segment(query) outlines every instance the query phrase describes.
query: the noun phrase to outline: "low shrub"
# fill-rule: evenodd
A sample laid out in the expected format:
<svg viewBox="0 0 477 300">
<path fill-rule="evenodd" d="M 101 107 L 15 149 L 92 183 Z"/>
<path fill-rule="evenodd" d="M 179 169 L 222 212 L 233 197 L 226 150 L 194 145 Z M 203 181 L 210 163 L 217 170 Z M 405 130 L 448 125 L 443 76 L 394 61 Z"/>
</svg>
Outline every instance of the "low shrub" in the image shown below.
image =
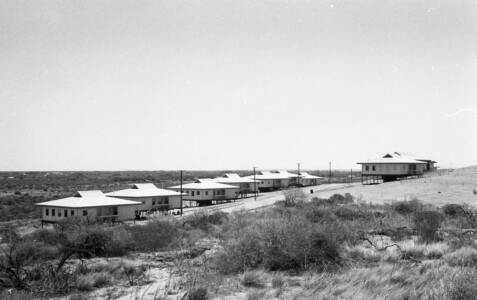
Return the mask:
<svg viewBox="0 0 477 300">
<path fill-rule="evenodd" d="M 248 291 L 247 298 L 245 299 L 250 300 L 258 300 L 267 299 L 266 296 L 266 291 L 260 290 L 253 290 L 249 292 Z"/>
<path fill-rule="evenodd" d="M 414 223 L 418 236 L 420 240 L 427 243 L 439 240 L 438 231 L 440 226 L 444 219 L 443 215 L 437 211 L 419 211 L 414 213 L 414 217 L 413 219 Z"/>
<path fill-rule="evenodd" d="M 100 288 L 109 285 L 111 282 L 111 275 L 105 272 L 101 272 L 99 273 L 94 273 L 93 277 L 94 279 L 93 286 L 96 288 Z"/>
<path fill-rule="evenodd" d="M 288 189 L 283 191 L 284 197 L 285 197 L 284 206 L 287 207 L 293 207 L 302 202 L 306 199 L 306 196 L 304 192 L 300 189 L 295 188 L 293 189 Z"/>
<path fill-rule="evenodd" d="M 351 194 L 347 193 L 344 195 L 338 194 L 333 194 L 332 196 L 327 199 L 324 199 L 316 197 L 312 198 L 311 202 L 315 205 L 322 206 L 334 206 L 341 205 L 350 204 L 354 202 L 353 196 Z"/>
<path fill-rule="evenodd" d="M 370 219 L 374 218 L 374 216 L 372 212 L 366 210 L 362 210 L 355 206 L 341 206 L 343 207 L 339 207 L 336 211 L 335 214 L 339 219 L 344 220 L 348 220 L 350 221 L 360 219 Z"/>
<path fill-rule="evenodd" d="M 374 250 L 370 248 L 366 248 L 361 246 L 356 246 L 346 251 L 346 253 L 348 260 L 355 264 L 367 266 L 371 266 L 376 264 L 381 260 L 381 256 Z"/>
<path fill-rule="evenodd" d="M 280 289 L 284 287 L 285 283 L 285 281 L 283 277 L 279 275 L 272 277 L 272 287 L 278 289 Z"/>
<path fill-rule="evenodd" d="M 408 201 L 401 201 L 395 202 L 392 204 L 392 208 L 397 212 L 404 215 L 408 215 L 417 212 L 421 211 L 423 209 L 423 205 L 419 200 L 415 199 Z"/>
<path fill-rule="evenodd" d="M 242 276 L 241 281 L 242 285 L 246 287 L 249 287 L 260 288 L 264 286 L 264 283 L 262 279 L 261 274 L 255 271 L 246 271 Z"/>
<path fill-rule="evenodd" d="M 133 251 L 159 251 L 174 248 L 181 239 L 181 233 L 177 222 L 170 220 L 156 220 L 141 226 L 133 226 L 127 227 L 131 235 L 131 246 Z"/>
<path fill-rule="evenodd" d="M 304 217 L 291 215 L 287 217 L 260 219 L 244 228 L 226 241 L 224 248 L 216 258 L 216 266 L 223 273 L 233 273 L 261 267 L 273 271 L 279 270 L 292 271 L 306 270 L 311 268 L 320 269 L 328 269 L 332 266 L 338 265 L 341 261 L 338 244 L 339 236 L 334 236 L 332 232 L 341 230 L 335 228 L 335 224 L 313 224 Z M 333 231 L 329 230 L 333 227 Z"/>
<path fill-rule="evenodd" d="M 462 205 L 456 204 L 447 204 L 442 207 L 443 212 L 446 216 L 453 217 L 464 216 L 465 214 L 464 208 Z"/>
<path fill-rule="evenodd" d="M 451 266 L 468 267 L 477 267 L 477 251 L 475 248 L 465 247 L 460 249 L 454 252 L 450 253 L 449 253 L 444 256 L 444 260 Z"/>
<path fill-rule="evenodd" d="M 321 207 L 315 205 L 311 205 L 305 209 L 305 217 L 309 220 L 314 223 L 325 222 L 332 222 L 336 221 L 336 217 L 333 211 L 329 208 Z"/>
<path fill-rule="evenodd" d="M 203 213 L 198 213 L 194 214 L 186 219 L 185 224 L 192 228 L 196 228 L 200 229 L 204 231 L 208 231 L 211 224 L 212 225 L 220 225 L 224 223 L 228 220 L 228 213 L 218 211 L 211 214 Z"/>
<path fill-rule="evenodd" d="M 76 287 L 79 291 L 86 292 L 92 291 L 94 288 L 94 279 L 92 275 L 90 274 L 86 274 L 88 275 L 79 275 L 76 281 Z"/>
<path fill-rule="evenodd" d="M 464 268 L 453 277 L 450 281 L 446 283 L 445 290 L 446 295 L 449 300 L 475 300 L 477 293 L 477 285 L 475 284 L 477 281 L 477 274 L 474 268 Z"/>
<path fill-rule="evenodd" d="M 131 286 L 135 285 L 140 281 L 143 279 L 144 274 L 146 271 L 146 266 L 144 265 L 136 266 L 126 261 L 123 261 L 120 266 L 120 270 L 121 270 L 123 275 L 126 277 L 128 281 Z"/>
<path fill-rule="evenodd" d="M 207 300 L 208 298 L 208 292 L 206 287 L 198 287 L 188 292 L 187 297 L 188 300 Z"/>
<path fill-rule="evenodd" d="M 255 268 L 261 265 L 263 261 L 263 242 L 260 238 L 257 232 L 250 230 L 244 232 L 241 236 L 228 240 L 224 246 L 224 249 L 216 256 L 216 265 L 219 271 L 224 274 L 228 274 L 242 272 L 249 268 Z"/>
</svg>

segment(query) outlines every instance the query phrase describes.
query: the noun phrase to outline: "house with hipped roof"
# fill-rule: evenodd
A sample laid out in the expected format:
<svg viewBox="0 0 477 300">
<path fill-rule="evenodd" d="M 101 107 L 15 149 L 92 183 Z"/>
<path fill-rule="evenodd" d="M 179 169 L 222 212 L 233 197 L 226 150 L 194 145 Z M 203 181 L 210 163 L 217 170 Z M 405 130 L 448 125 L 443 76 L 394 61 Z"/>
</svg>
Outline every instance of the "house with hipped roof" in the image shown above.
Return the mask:
<svg viewBox="0 0 477 300">
<path fill-rule="evenodd" d="M 42 208 L 42 223 L 53 223 L 62 221 L 68 218 L 77 217 L 91 221 L 107 221 L 111 222 L 129 220 L 134 219 L 136 208 L 141 202 L 116 198 L 107 196 L 97 189 L 90 191 L 78 191 L 71 197 L 48 201 L 34 204 Z"/>
<path fill-rule="evenodd" d="M 184 194 L 183 197 L 183 201 L 188 201 L 189 206 L 200 205 L 198 206 L 215 204 L 220 202 L 237 199 L 238 194 L 240 189 L 238 186 L 220 183 L 210 178 L 206 178 L 202 179 L 199 179 L 194 182 L 170 187 L 168 188 L 180 193 L 181 189 Z"/>
<path fill-rule="evenodd" d="M 259 191 L 269 191 L 276 190 L 298 185 L 298 181 L 299 175 L 283 170 L 279 170 L 277 171 L 259 171 L 255 176 L 255 180 L 256 179 L 260 181 L 258 187 Z M 246 177 L 253 179 L 254 175 L 251 175 Z"/>
<path fill-rule="evenodd" d="M 135 183 L 130 186 L 130 188 L 106 193 L 106 196 L 111 197 L 141 202 L 141 203 L 137 208 L 138 211 L 161 211 L 181 208 L 180 207 L 180 193 L 172 190 L 158 188 L 152 183 Z"/>
<path fill-rule="evenodd" d="M 383 157 L 359 162 L 357 164 L 361 165 L 361 173 L 362 183 L 375 183 L 393 181 L 403 178 L 410 177 L 423 176 L 424 173 L 430 171 L 435 170 L 435 164 L 436 162 L 430 159 L 423 159 L 416 156 L 397 152 L 391 153 L 393 154 L 387 153 Z"/>
<path fill-rule="evenodd" d="M 252 176 L 252 178 L 246 177 L 242 177 L 235 173 L 227 173 L 222 177 L 220 177 L 214 178 L 214 181 L 220 183 L 231 185 L 239 187 L 239 195 L 242 196 L 252 193 L 258 192 L 259 180 L 254 180 Z"/>
</svg>

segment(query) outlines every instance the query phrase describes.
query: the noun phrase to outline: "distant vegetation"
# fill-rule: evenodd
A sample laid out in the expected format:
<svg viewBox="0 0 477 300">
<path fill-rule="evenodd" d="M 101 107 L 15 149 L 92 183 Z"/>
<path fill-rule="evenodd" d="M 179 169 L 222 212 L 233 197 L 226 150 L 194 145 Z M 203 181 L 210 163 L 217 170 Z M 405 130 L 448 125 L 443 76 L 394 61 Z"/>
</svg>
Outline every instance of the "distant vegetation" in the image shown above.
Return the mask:
<svg viewBox="0 0 477 300">
<path fill-rule="evenodd" d="M 220 286 L 227 278 L 235 280 L 248 292 L 248 299 L 262 299 L 269 293 L 280 294 L 285 298 L 338 298 L 352 290 L 363 298 L 434 299 L 431 295 L 439 295 L 438 299 L 473 299 L 476 291 L 473 279 L 477 278 L 477 248 L 474 235 L 477 228 L 477 211 L 469 207 L 454 204 L 439 208 L 423 204 L 417 200 L 398 202 L 388 205 L 372 205 L 358 202 L 350 195 L 337 194 L 327 199 L 315 198 L 305 203 L 303 194 L 296 190 L 286 192 L 286 200 L 271 208 L 256 212 L 197 214 L 181 220 L 168 218 L 152 221 L 145 225 L 128 225 L 106 226 L 84 224 L 79 220 L 70 219 L 52 229 L 41 229 L 20 238 L 11 227 L 3 230 L 4 254 L 0 256 L 0 286 L 5 289 L 12 288 L 36 295 L 83 294 L 100 287 L 117 284 L 138 285 L 147 283 L 147 266 L 135 265 L 125 261 L 107 265 L 90 265 L 74 261 L 86 261 L 94 257 L 123 257 L 133 253 L 155 253 L 162 250 L 162 257 L 173 262 L 188 299 L 206 299 L 212 294 L 220 291 Z M 216 240 L 215 250 L 205 255 L 205 251 L 212 248 L 199 246 L 203 240 Z M 293 280 L 305 275 L 310 277 L 310 283 L 303 285 Z M 286 289 L 298 285 L 302 285 L 298 295 L 294 289 Z"/>
</svg>

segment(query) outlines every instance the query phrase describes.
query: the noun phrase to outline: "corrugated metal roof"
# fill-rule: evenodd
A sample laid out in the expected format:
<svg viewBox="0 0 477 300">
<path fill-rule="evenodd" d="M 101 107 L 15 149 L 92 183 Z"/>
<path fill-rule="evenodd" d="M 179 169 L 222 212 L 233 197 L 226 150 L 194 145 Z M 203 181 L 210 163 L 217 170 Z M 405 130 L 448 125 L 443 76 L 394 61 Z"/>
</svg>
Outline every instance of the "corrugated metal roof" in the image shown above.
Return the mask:
<svg viewBox="0 0 477 300">
<path fill-rule="evenodd" d="M 260 171 L 255 177 L 260 180 L 272 180 L 283 179 L 287 179 L 295 177 L 299 177 L 297 176 L 299 175 L 291 173 L 287 171 L 281 171 Z M 253 180 L 254 175 L 249 175 L 251 176 L 247 176 L 247 178 L 252 178 Z"/>
<path fill-rule="evenodd" d="M 227 178 L 243 178 L 238 175 L 239 174 L 233 173 L 226 173 L 225 176 Z"/>
<path fill-rule="evenodd" d="M 148 197 L 169 196 L 180 196 L 181 193 L 165 189 L 157 188 L 154 184 L 150 183 L 137 183 L 132 185 L 132 188 L 106 193 L 107 196 L 114 197 L 128 197 L 137 198 Z"/>
<path fill-rule="evenodd" d="M 376 164 L 395 163 L 399 163 L 416 164 L 427 164 L 424 162 L 413 159 L 404 157 L 391 157 L 389 158 L 379 158 L 356 163 L 359 164 L 367 164 L 371 163 Z"/>
<path fill-rule="evenodd" d="M 227 173 L 229 174 L 225 174 L 225 177 L 218 177 L 214 179 L 212 179 L 216 182 L 223 183 L 227 183 L 231 184 L 236 183 L 254 183 L 255 181 L 259 182 L 257 181 L 259 180 L 253 180 L 253 174 L 251 178 L 245 177 L 241 177 L 237 174 L 231 173 Z"/>
<path fill-rule="evenodd" d="M 428 161 L 436 163 L 434 162 L 437 162 L 431 159 L 420 157 L 409 153 L 401 152 L 394 152 L 393 154 L 389 154 L 394 157 L 398 156 L 402 158 L 406 158 L 418 160 L 423 161 Z"/>
<path fill-rule="evenodd" d="M 75 197 L 99 197 L 104 196 L 103 192 L 99 190 L 90 190 L 88 191 L 77 191 L 77 194 L 76 192 Z"/>
<path fill-rule="evenodd" d="M 219 183 L 214 181 L 205 181 L 203 182 L 198 182 L 183 184 L 182 187 L 184 189 L 234 189 L 238 189 L 239 187 L 231 185 Z M 169 187 L 172 189 L 180 189 L 180 185 L 176 185 L 178 186 Z"/>
<path fill-rule="evenodd" d="M 60 199 L 37 203 L 34 205 L 41 206 L 63 207 L 68 208 L 77 208 L 93 207 L 114 206 L 137 205 L 141 204 L 141 202 L 126 200 L 110 197 L 108 197 L 100 191 L 80 191 L 73 197 L 64 198 Z"/>
<path fill-rule="evenodd" d="M 323 177 L 315 176 L 310 174 L 306 172 L 300 172 L 300 177 L 306 179 L 323 179 Z"/>
</svg>

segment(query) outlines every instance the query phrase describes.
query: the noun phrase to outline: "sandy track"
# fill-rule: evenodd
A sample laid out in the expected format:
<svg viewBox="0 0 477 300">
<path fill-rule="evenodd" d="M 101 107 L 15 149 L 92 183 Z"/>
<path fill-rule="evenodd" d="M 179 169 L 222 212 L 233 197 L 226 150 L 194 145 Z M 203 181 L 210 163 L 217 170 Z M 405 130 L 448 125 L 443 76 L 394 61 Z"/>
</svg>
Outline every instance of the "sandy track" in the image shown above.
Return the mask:
<svg viewBox="0 0 477 300">
<path fill-rule="evenodd" d="M 234 211 L 245 210 L 253 210 L 270 206 L 276 203 L 276 202 L 284 200 L 283 191 L 277 191 L 273 192 L 263 193 L 258 196 L 256 201 L 253 197 L 238 200 L 235 202 L 203 207 L 197 207 L 184 209 L 183 214 L 185 216 L 200 212 L 206 212 L 221 211 L 229 213 Z M 353 186 L 357 184 L 322 184 L 322 185 L 300 188 L 306 193 L 309 198 L 324 192 L 328 192 L 332 194 Z M 314 190 L 314 194 L 310 194 L 310 190 Z"/>
</svg>

